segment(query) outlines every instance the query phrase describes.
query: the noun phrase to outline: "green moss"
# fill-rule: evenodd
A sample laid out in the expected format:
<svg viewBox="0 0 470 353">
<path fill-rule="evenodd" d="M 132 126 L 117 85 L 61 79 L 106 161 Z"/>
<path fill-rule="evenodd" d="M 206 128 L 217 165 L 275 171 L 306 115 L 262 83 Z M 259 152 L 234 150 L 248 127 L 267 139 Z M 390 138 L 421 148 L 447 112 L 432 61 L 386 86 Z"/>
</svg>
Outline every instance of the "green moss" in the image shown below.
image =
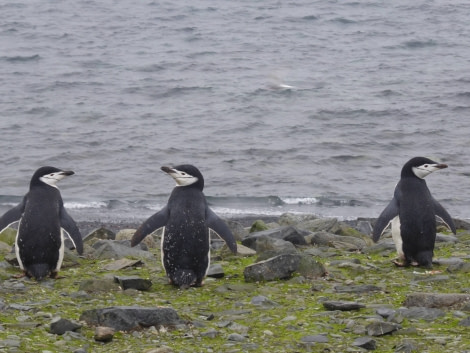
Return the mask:
<svg viewBox="0 0 470 353">
<path fill-rule="evenodd" d="M 264 221 L 260 220 L 256 220 L 252 225 L 249 232 L 251 233 L 256 232 L 267 230 L 269 229 L 267 225 L 266 225 Z"/>
<path fill-rule="evenodd" d="M 28 280 L 22 280 L 26 288 L 22 291 L 11 291 L 2 286 L 0 293 L 5 303 L 30 306 L 32 310 L 22 311 L 10 309 L 0 312 L 0 322 L 4 329 L 0 334 L 0 341 L 12 335 L 20 336 L 22 352 L 69 351 L 86 346 L 88 352 L 127 352 L 144 351 L 163 346 L 171 347 L 174 352 L 215 352 L 240 351 L 254 352 L 355 351 L 351 343 L 361 335 L 353 332 L 348 326 L 351 321 L 366 326 L 375 315 L 374 304 L 381 305 L 390 304 L 397 308 L 401 306 L 409 293 L 422 291 L 443 292 L 461 292 L 468 288 L 468 274 L 460 273 L 452 274 L 446 282 L 419 280 L 436 278 L 421 269 L 394 267 L 391 262 L 395 256 L 367 255 L 359 253 L 339 253 L 327 260 L 357 259 L 366 271 L 358 271 L 352 267 L 340 268 L 326 265 L 330 276 L 312 281 L 291 280 L 246 284 L 243 279 L 243 268 L 254 262 L 254 258 L 224 257 L 222 261 L 226 276 L 222 279 L 206 279 L 204 287 L 179 290 L 169 285 L 158 261 L 159 253 L 155 252 L 155 261 L 148 261 L 143 267 L 125 269 L 111 273 L 102 268 L 111 261 L 80 259 L 80 266 L 63 269 L 60 274 L 65 278 L 38 283 Z M 118 332 L 110 343 L 103 344 L 94 341 L 94 328 L 85 325 L 80 331 L 83 339 L 72 335 L 58 336 L 47 333 L 52 318 L 36 314 L 40 311 L 72 320 L 78 320 L 82 312 L 88 309 L 122 305 L 157 306 L 172 306 L 189 325 L 183 330 L 146 329 L 130 333 Z M 441 352 L 444 343 L 447 351 L 462 351 L 470 348 L 468 329 L 458 325 L 459 320 L 449 311 L 445 316 L 432 322 L 417 320 L 403 320 L 401 333 L 374 338 L 380 352 L 391 352 L 406 339 L 411 339 L 422 352 Z M 138 275 L 152 280 L 153 284 L 148 292 L 118 291 L 91 294 L 87 296 L 76 295 L 80 285 L 85 279 L 106 278 L 113 275 Z M 351 312 L 327 312 L 321 303 L 325 300 L 354 300 L 366 304 L 367 308 Z M 349 284 L 373 284 L 381 287 L 385 291 L 362 293 L 337 293 L 334 286 Z M 301 343 L 302 337 L 326 333 L 330 342 L 308 347 Z M 278 304 L 272 307 L 259 307 L 251 304 L 251 299 L 259 294 Z M 436 257 L 449 257 L 455 249 L 450 243 L 436 248 Z M 232 342 L 227 339 L 231 333 L 246 334 L 245 342 Z M 209 330 L 216 330 L 219 334 L 214 338 L 205 337 L 201 334 Z M 25 327 L 21 325 L 35 321 L 39 326 Z M 322 286 L 320 291 L 311 290 L 314 283 Z M 435 270 L 441 270 L 445 275 L 445 266 L 435 266 Z M 8 273 L 17 275 L 18 269 L 10 269 Z M 23 322 L 21 316 L 30 316 Z"/>
</svg>

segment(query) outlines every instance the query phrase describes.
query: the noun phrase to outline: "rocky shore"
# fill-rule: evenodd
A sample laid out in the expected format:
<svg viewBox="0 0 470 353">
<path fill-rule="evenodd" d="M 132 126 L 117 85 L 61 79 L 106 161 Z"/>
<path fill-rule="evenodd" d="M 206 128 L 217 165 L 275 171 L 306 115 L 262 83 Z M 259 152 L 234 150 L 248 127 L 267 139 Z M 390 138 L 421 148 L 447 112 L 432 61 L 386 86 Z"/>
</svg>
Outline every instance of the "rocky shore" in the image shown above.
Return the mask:
<svg viewBox="0 0 470 353">
<path fill-rule="evenodd" d="M 0 234 L 0 352 L 139 352 L 152 353 L 175 352 L 423 352 L 470 352 L 470 224 L 456 219 L 457 236 L 449 234 L 444 227 L 439 227 L 433 270 L 395 267 L 392 262 L 396 254 L 390 235 L 386 233 L 376 245 L 369 239 L 374 219 L 361 219 L 345 222 L 308 215 L 286 215 L 261 219 L 254 217 L 226 220 L 238 240 L 239 254 L 232 255 L 216 235 L 212 238 L 211 267 L 203 287 L 180 290 L 168 284 L 160 261 L 159 232 L 152 233 L 139 247 L 129 248 L 129 240 L 138 224 L 127 222 L 112 224 L 80 222 L 79 226 L 84 236 L 85 252 L 82 258 L 73 251 L 67 251 L 59 279 L 38 282 L 25 278 L 14 278 L 19 272 L 12 249 L 15 231 L 8 229 Z"/>
</svg>

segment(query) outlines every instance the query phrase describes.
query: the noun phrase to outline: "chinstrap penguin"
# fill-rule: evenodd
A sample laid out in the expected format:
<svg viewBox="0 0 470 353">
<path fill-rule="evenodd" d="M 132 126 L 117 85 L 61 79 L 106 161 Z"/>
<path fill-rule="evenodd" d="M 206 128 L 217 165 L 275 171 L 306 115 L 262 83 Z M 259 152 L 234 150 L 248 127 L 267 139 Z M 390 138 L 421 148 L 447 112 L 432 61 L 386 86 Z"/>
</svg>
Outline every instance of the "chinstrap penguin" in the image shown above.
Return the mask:
<svg viewBox="0 0 470 353">
<path fill-rule="evenodd" d="M 67 232 L 75 248 L 79 254 L 83 253 L 82 237 L 76 224 L 64 207 L 61 195 L 56 183 L 67 176 L 73 175 L 74 171 L 65 171 L 49 166 L 38 168 L 32 177 L 29 190 L 20 204 L 6 212 L 0 219 L 0 231 L 14 223 L 19 222 L 15 243 L 16 256 L 20 267 L 26 276 L 40 280 L 48 276 L 56 278 L 64 257 L 64 236 L 63 229 Z"/>
<path fill-rule="evenodd" d="M 400 180 L 396 186 L 392 200 L 379 216 L 373 230 L 373 239 L 376 243 L 384 231 L 391 222 L 392 236 L 398 255 L 398 261 L 394 261 L 397 266 L 422 266 L 426 268 L 431 268 L 436 235 L 436 216 L 440 218 L 455 235 L 456 230 L 453 220 L 445 209 L 432 196 L 424 179 L 429 174 L 437 170 L 447 168 L 447 164 L 440 164 L 424 157 L 415 157 L 408 161 L 402 168 Z"/>
<path fill-rule="evenodd" d="M 186 289 L 190 286 L 201 286 L 210 264 L 210 229 L 216 232 L 226 243 L 231 251 L 235 253 L 237 249 L 235 238 L 223 220 L 218 217 L 209 207 L 203 193 L 204 181 L 203 176 L 197 168 L 191 165 L 180 165 L 173 168 L 164 166 L 160 169 L 171 176 L 176 182 L 176 186 L 173 190 L 165 207 L 149 218 L 137 229 L 131 241 L 131 246 L 137 245 L 149 234 L 164 226 L 161 242 L 161 248 L 162 262 L 171 284 Z"/>
</svg>

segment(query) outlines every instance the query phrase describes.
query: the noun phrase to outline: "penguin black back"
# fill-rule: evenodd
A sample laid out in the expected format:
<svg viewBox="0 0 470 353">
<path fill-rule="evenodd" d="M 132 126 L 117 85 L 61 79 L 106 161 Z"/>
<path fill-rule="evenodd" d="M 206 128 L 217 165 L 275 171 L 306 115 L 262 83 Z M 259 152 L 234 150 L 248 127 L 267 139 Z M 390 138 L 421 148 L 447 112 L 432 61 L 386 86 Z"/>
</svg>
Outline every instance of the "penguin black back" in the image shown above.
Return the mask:
<svg viewBox="0 0 470 353">
<path fill-rule="evenodd" d="M 210 229 L 214 230 L 227 244 L 232 251 L 236 252 L 237 246 L 233 235 L 225 223 L 209 208 L 203 191 L 204 185 L 204 179 L 199 170 L 194 166 L 185 164 L 174 167 L 162 167 L 161 170 L 171 176 L 176 182 L 176 186 L 172 191 L 166 206 L 148 219 L 141 225 L 132 238 L 131 245 L 135 247 L 144 237 L 160 227 L 165 227 L 162 238 L 162 262 L 171 283 L 181 288 L 186 288 L 193 285 L 200 286 L 210 265 Z"/>
<path fill-rule="evenodd" d="M 19 221 L 18 231 L 15 242 L 15 251 L 21 268 L 27 276 L 40 280 L 48 275 L 55 277 L 60 269 L 64 254 L 64 239 L 62 228 L 66 230 L 79 253 L 83 253 L 83 247 L 81 235 L 75 223 L 65 210 L 60 192 L 55 184 L 65 177 L 75 173 L 71 171 L 64 171 L 54 167 L 40 167 L 32 176 L 28 193 L 24 196 L 23 201 L 18 205 L 4 214 L 0 219 L 0 229 L 3 229 L 13 223 Z"/>
<path fill-rule="evenodd" d="M 378 218 L 373 233 L 373 238 L 376 242 L 388 224 L 392 223 L 392 233 L 399 256 L 404 263 L 394 262 L 398 265 L 416 264 L 428 268 L 432 266 L 432 259 L 436 236 L 436 216 L 440 217 L 455 234 L 455 225 L 447 212 L 432 196 L 424 179 L 428 175 L 434 171 L 447 168 L 447 165 L 437 163 L 425 157 L 414 157 L 405 164 L 401 171 L 401 178 L 395 189 L 394 197 Z M 394 219 L 398 220 L 395 225 Z"/>
</svg>

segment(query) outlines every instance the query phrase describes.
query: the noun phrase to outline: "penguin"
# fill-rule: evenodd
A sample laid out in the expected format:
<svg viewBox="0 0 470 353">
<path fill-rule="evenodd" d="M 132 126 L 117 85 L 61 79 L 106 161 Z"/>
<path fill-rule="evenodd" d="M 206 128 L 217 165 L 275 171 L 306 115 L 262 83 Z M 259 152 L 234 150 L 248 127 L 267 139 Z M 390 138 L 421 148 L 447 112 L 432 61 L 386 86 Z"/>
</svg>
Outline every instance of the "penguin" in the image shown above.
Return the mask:
<svg viewBox="0 0 470 353">
<path fill-rule="evenodd" d="M 135 232 L 131 241 L 131 246 L 135 246 L 143 240 L 147 235 L 164 226 L 161 244 L 162 263 L 171 284 L 183 289 L 193 286 L 201 287 L 210 264 L 210 229 L 216 232 L 226 243 L 231 251 L 236 253 L 237 245 L 234 236 L 224 221 L 215 214 L 209 207 L 203 192 L 204 182 L 202 174 L 195 166 L 186 164 L 173 167 L 162 166 L 161 170 L 173 178 L 176 183 L 165 207 L 145 221 Z"/>
<path fill-rule="evenodd" d="M 436 216 L 440 218 L 452 232 L 456 235 L 456 228 L 451 217 L 441 204 L 433 198 L 424 179 L 429 174 L 437 170 L 447 168 L 447 164 L 441 164 L 424 157 L 414 157 L 405 163 L 401 171 L 401 178 L 396 186 L 392 200 L 379 216 L 374 227 L 372 237 L 376 243 L 387 227 L 391 224 L 392 232 L 392 237 L 398 253 L 398 260 L 393 262 L 398 266 L 421 266 L 425 268 L 431 268 L 436 235 Z"/>
<path fill-rule="evenodd" d="M 66 171 L 53 167 L 45 166 L 38 169 L 31 178 L 29 191 L 23 198 L 22 202 L 8 211 L 0 217 L 0 227 L 2 231 L 14 223 L 19 222 L 15 243 L 16 256 L 20 267 L 23 271 L 23 275 L 40 281 L 46 277 L 57 278 L 64 256 L 64 229 L 68 234 L 77 252 L 81 255 L 83 250 L 82 236 L 76 224 L 64 207 L 61 195 L 56 183 L 67 176 L 73 175 L 74 171 Z"/>
</svg>

